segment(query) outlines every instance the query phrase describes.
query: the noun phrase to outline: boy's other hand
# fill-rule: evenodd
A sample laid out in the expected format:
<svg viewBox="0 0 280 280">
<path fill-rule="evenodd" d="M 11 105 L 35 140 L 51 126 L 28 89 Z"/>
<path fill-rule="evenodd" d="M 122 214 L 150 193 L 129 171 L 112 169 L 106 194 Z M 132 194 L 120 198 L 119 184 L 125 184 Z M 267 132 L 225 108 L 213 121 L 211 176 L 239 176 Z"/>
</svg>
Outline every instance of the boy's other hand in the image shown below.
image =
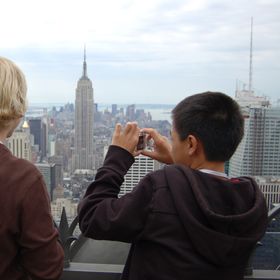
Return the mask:
<svg viewBox="0 0 280 280">
<path fill-rule="evenodd" d="M 134 156 L 140 155 L 140 151 L 136 151 L 136 148 L 138 141 L 140 130 L 136 122 L 129 122 L 125 125 L 124 129 L 120 123 L 116 124 L 112 139 L 112 145 L 118 146 L 126 150 L 132 154 Z"/>
<path fill-rule="evenodd" d="M 150 128 L 144 128 L 140 130 L 142 131 L 140 132 L 144 132 L 149 135 L 148 136 L 148 140 L 151 139 L 153 140 L 153 150 L 142 150 L 141 153 L 142 154 L 158 161 L 167 164 L 171 164 L 173 163 L 172 154 L 172 150 L 171 145 L 167 137 L 161 135 L 157 130 Z"/>
</svg>

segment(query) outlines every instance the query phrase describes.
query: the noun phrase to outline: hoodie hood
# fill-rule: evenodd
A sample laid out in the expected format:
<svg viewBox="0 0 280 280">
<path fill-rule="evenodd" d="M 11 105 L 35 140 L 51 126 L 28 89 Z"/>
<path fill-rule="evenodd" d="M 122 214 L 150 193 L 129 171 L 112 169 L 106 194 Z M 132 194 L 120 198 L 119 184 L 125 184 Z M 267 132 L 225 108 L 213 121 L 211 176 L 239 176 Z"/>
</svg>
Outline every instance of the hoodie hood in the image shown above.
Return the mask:
<svg viewBox="0 0 280 280">
<path fill-rule="evenodd" d="M 224 180 L 208 174 L 179 165 L 171 165 L 165 167 L 165 174 L 177 212 L 186 232 L 198 254 L 199 254 L 209 262 L 213 264 L 225 266 L 246 262 L 255 246 L 264 234 L 267 226 L 267 209 L 264 197 L 255 181 L 248 177 L 237 178 L 232 180 Z"/>
</svg>

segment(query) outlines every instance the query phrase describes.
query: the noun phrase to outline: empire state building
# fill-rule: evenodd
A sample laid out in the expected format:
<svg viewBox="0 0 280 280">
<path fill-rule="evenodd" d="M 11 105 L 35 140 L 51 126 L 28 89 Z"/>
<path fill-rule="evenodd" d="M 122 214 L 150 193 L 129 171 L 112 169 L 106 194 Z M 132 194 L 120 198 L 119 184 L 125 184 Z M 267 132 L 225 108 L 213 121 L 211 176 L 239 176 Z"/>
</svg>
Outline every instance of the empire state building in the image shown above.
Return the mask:
<svg viewBox="0 0 280 280">
<path fill-rule="evenodd" d="M 74 149 L 74 170 L 79 169 L 93 169 L 93 110 L 93 88 L 91 80 L 89 79 L 87 75 L 86 52 L 84 51 L 83 73 L 77 84 L 76 92 L 75 105 L 75 126 Z"/>
</svg>

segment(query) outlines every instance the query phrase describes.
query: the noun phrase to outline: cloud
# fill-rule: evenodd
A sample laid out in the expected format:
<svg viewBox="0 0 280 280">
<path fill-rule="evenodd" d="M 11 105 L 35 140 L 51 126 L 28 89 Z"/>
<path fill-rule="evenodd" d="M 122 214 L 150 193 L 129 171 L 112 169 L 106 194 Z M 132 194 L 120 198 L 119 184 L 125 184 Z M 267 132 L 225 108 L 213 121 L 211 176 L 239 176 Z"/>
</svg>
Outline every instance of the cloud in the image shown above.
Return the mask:
<svg viewBox="0 0 280 280">
<path fill-rule="evenodd" d="M 83 56 L 83 43 L 87 45 L 87 58 L 90 76 L 94 80 L 96 100 L 107 100 L 112 95 L 116 103 L 119 98 L 135 100 L 148 98 L 155 104 L 159 98 L 164 102 L 170 102 L 177 92 L 180 97 L 185 92 L 203 89 L 209 87 L 222 89 L 234 93 L 235 79 L 247 80 L 248 72 L 249 56 L 250 17 L 254 15 L 254 75 L 253 80 L 256 86 L 269 95 L 277 97 L 280 85 L 278 80 L 280 52 L 278 48 L 280 41 L 279 1 L 267 0 L 230 1 L 214 0 L 151 0 L 147 1 L 133 0 L 79 0 L 41 1 L 29 0 L 23 1 L 12 0 L 1 3 L 0 25 L 6 27 L 0 29 L 1 44 L 0 48 L 1 54 L 15 60 L 25 71 L 29 81 L 30 97 L 39 100 L 50 96 L 61 101 L 74 98 L 76 82 L 80 75 Z"/>
</svg>

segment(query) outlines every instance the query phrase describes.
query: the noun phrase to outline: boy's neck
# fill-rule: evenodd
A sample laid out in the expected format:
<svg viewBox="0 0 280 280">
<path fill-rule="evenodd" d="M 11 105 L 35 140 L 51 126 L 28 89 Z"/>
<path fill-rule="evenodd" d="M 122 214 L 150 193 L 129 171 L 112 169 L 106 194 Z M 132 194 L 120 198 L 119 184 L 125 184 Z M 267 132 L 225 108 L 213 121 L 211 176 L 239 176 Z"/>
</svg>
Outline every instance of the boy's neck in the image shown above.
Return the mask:
<svg viewBox="0 0 280 280">
<path fill-rule="evenodd" d="M 199 163 L 199 162 L 191 164 L 191 166 L 190 167 L 194 169 L 204 169 L 211 170 L 219 172 L 224 172 L 225 168 L 225 166 L 224 162 L 214 162 L 204 161 Z"/>
</svg>

